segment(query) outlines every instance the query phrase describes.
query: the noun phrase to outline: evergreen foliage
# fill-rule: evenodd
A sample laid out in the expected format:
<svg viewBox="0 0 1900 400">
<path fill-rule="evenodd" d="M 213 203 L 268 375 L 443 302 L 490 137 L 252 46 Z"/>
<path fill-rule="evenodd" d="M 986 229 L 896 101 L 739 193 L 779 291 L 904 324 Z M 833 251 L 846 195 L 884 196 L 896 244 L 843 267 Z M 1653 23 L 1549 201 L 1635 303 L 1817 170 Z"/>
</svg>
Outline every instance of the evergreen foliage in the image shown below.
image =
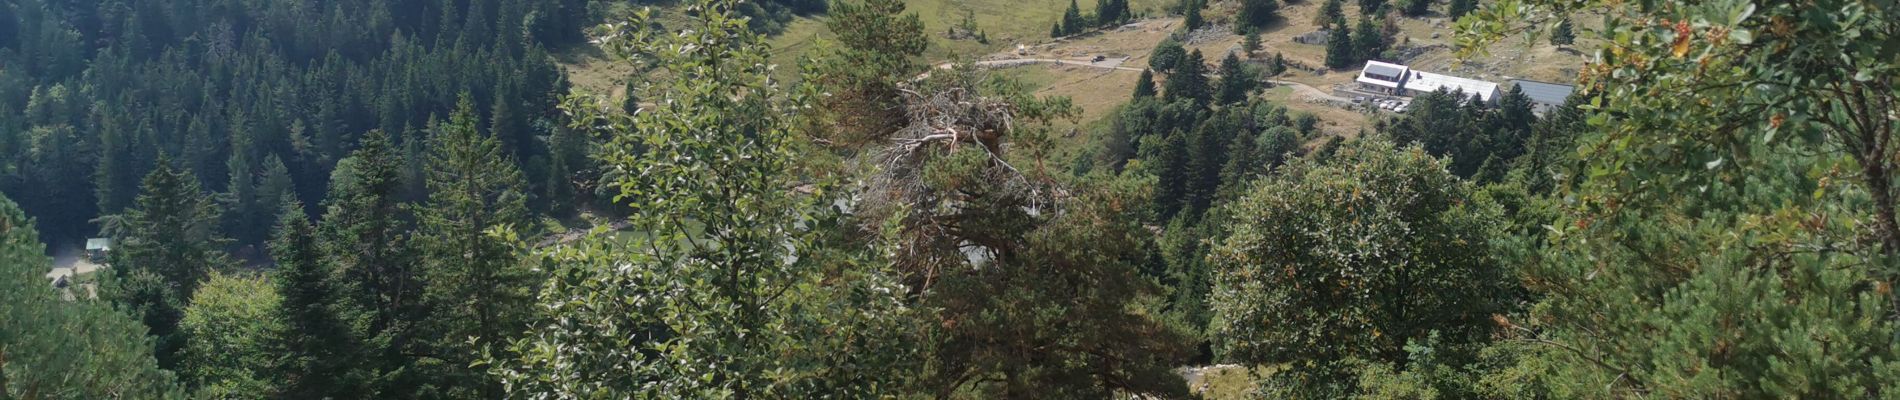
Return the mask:
<svg viewBox="0 0 1900 400">
<path fill-rule="evenodd" d="M 1278 18 L 1279 5 L 1277 0 L 1240 0 L 1240 9 L 1235 17 L 1235 29 L 1237 33 L 1244 34 L 1264 28 Z"/>
<path fill-rule="evenodd" d="M 1098 26 L 1105 28 L 1110 28 L 1124 24 L 1132 20 L 1134 16 L 1127 0 L 1097 0 L 1097 7 L 1095 13 L 1094 20 Z"/>
<path fill-rule="evenodd" d="M 1364 60 L 1355 60 L 1358 56 L 1358 50 L 1354 47 L 1352 29 L 1345 24 L 1343 18 L 1332 24 L 1336 26 L 1330 33 L 1326 46 L 1325 62 L 1327 67 L 1335 69 L 1342 69 L 1351 67 L 1355 62 Z"/>
<path fill-rule="evenodd" d="M 1133 98 L 1151 98 L 1157 95 L 1157 91 L 1153 78 L 1152 69 L 1143 69 L 1136 82 L 1136 86 L 1133 93 Z"/>
<path fill-rule="evenodd" d="M 116 216 L 106 220 L 117 248 L 111 253 L 112 277 L 100 291 L 102 296 L 144 321 L 155 339 L 155 354 L 161 367 L 174 369 L 186 337 L 178 329 L 179 320 L 201 281 L 207 277 L 210 270 L 229 263 L 220 248 L 224 241 L 218 234 L 219 209 L 213 199 L 206 195 L 190 172 L 173 168 L 169 160 L 161 158 L 152 172 L 144 179 L 143 190 L 132 209 L 123 216 Z"/>
<path fill-rule="evenodd" d="M 414 243 L 419 250 L 420 279 L 427 283 L 420 295 L 428 316 L 418 324 L 425 337 L 419 338 L 430 363 L 446 364 L 427 374 L 446 396 L 493 398 L 502 396 L 500 384 L 487 375 L 485 368 L 471 368 L 485 351 L 501 346 L 516 337 L 530 315 L 534 277 L 518 259 L 515 242 L 527 221 L 525 179 L 505 154 L 496 136 L 478 131 L 472 101 L 465 95 L 458 110 L 448 120 L 433 124 L 428 165 L 429 199 L 415 210 L 418 225 Z"/>
<path fill-rule="evenodd" d="M 63 252 L 94 236 L 89 219 L 120 214 L 134 205 L 143 177 L 156 168 L 161 154 L 170 156 L 173 168 L 191 170 L 201 187 L 227 197 L 223 232 L 242 246 L 261 246 L 279 201 L 260 192 L 269 157 L 282 162 L 300 201 L 320 204 L 335 164 L 357 146 L 364 132 L 379 129 L 399 135 L 453 109 L 455 93 L 473 91 L 484 121 L 500 121 L 502 139 L 526 169 L 527 157 L 546 153 L 538 141 L 560 116 L 549 112 L 568 85 L 546 49 L 582 42 L 587 0 L 477 0 L 461 2 L 354 0 L 331 3 L 237 3 L 202 0 L 106 1 L 73 2 L 26 0 L 10 3 L 3 18 L 25 33 L 0 40 L 0 64 L 9 65 L 9 78 L 0 79 L 0 115 L 21 117 L 0 119 L 0 190 L 39 220 L 51 248 Z"/>
<path fill-rule="evenodd" d="M 1205 0 L 1182 0 L 1184 20 L 1183 25 L 1183 30 L 1190 32 L 1201 28 L 1206 22 L 1202 14 L 1202 9 L 1206 7 Z"/>
<path fill-rule="evenodd" d="M 282 297 L 274 315 L 270 316 L 282 329 L 271 333 L 272 345 L 283 352 L 274 365 L 279 395 L 288 398 L 309 399 L 362 397 L 367 390 L 367 371 L 357 368 L 364 355 L 359 334 L 346 318 L 348 302 L 319 245 L 316 229 L 302 213 L 283 213 L 270 246 L 277 269 L 271 280 L 276 292 Z M 288 201 L 285 208 L 301 208 L 300 204 Z"/>
<path fill-rule="evenodd" d="M 1163 99 L 1170 102 L 1181 99 L 1187 99 L 1192 100 L 1198 104 L 1204 104 L 1213 99 L 1212 89 L 1208 81 L 1205 60 L 1197 48 L 1181 61 L 1168 76 L 1163 94 Z"/>
<path fill-rule="evenodd" d="M 160 369 L 153 355 L 152 340 L 146 336 L 147 327 L 102 302 L 61 300 L 61 294 L 50 287 L 43 275 L 51 264 L 32 223 L 10 199 L 0 195 L 0 322 L 0 364 L 0 398 L 93 399 L 133 397 L 159 399 L 181 399 L 185 397 L 172 372 Z"/>
<path fill-rule="evenodd" d="M 1259 79 L 1251 68 L 1246 68 L 1234 53 L 1229 53 L 1222 61 L 1219 68 L 1221 78 L 1215 100 L 1217 104 L 1227 105 L 1244 101 L 1259 85 Z"/>
<path fill-rule="evenodd" d="M 1347 29 L 1343 23 L 1345 19 L 1343 8 L 1343 0 L 1326 0 L 1318 11 L 1314 15 L 1312 23 L 1323 30 Z"/>
<path fill-rule="evenodd" d="M 1384 8 L 1388 5 L 1387 0 L 1358 0 L 1359 9 L 1361 18 L 1367 18 L 1373 15 L 1383 14 L 1385 12 Z"/>
<path fill-rule="evenodd" d="M 1553 45 L 1562 46 L 1570 45 L 1574 43 L 1575 37 L 1573 30 L 1573 26 L 1569 18 L 1564 18 L 1559 21 L 1549 34 L 1549 43 Z"/>
<path fill-rule="evenodd" d="M 1351 38 L 1352 44 L 1353 63 L 1363 63 L 1364 61 L 1382 58 L 1382 54 L 1386 48 L 1387 44 L 1383 32 L 1369 18 L 1362 16 L 1357 26 L 1352 32 Z"/>
<path fill-rule="evenodd" d="M 898 83 L 923 73 L 927 67 L 919 61 L 927 43 L 921 20 L 914 14 L 906 14 L 904 2 L 896 0 L 865 0 L 863 4 L 839 3 L 834 8 L 826 24 L 837 35 L 838 47 L 827 47 L 806 63 L 810 79 L 830 94 L 819 98 L 818 112 L 829 110 L 849 110 L 844 112 L 827 113 L 822 116 L 823 129 L 815 134 L 831 136 L 839 142 L 858 143 L 880 140 L 890 134 L 903 120 Z"/>
<path fill-rule="evenodd" d="M 1455 20 L 1474 11 L 1478 8 L 1477 0 L 1450 0 L 1447 10 L 1447 16 Z"/>
</svg>

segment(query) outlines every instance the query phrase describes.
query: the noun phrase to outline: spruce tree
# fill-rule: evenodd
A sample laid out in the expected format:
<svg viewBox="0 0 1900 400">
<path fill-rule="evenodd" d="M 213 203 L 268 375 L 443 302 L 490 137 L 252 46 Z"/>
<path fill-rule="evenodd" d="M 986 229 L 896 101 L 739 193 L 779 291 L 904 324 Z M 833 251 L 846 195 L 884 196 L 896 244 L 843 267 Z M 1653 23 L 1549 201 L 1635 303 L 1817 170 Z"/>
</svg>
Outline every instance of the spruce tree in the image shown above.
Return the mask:
<svg viewBox="0 0 1900 400">
<path fill-rule="evenodd" d="M 1325 62 L 1327 67 L 1335 69 L 1342 69 L 1350 67 L 1355 63 L 1356 53 L 1352 41 L 1352 30 L 1341 20 L 1335 22 L 1336 27 L 1331 32 L 1326 47 L 1326 55 Z"/>
<path fill-rule="evenodd" d="M 228 210 L 224 215 L 226 220 L 224 232 L 242 245 L 261 243 L 267 233 L 263 228 L 271 218 L 263 208 L 276 206 L 275 201 L 261 201 L 257 193 L 258 187 L 255 162 L 250 155 L 251 140 L 248 132 L 239 132 L 233 131 L 231 137 L 231 153 L 225 165 L 228 178 L 223 195 L 226 203 L 221 209 Z"/>
<path fill-rule="evenodd" d="M 1203 26 L 1205 23 L 1201 10 L 1205 3 L 1195 0 L 1185 0 L 1189 3 L 1184 12 L 1184 30 L 1190 32 Z"/>
<path fill-rule="evenodd" d="M 1279 5 L 1277 0 L 1241 0 L 1241 6 L 1235 21 L 1235 28 L 1237 33 L 1243 33 L 1256 31 L 1269 25 L 1277 16 Z"/>
<path fill-rule="evenodd" d="M 429 200 L 415 210 L 419 223 L 415 243 L 422 251 L 423 302 L 428 309 L 428 319 L 422 322 L 432 356 L 446 361 L 450 367 L 429 374 L 443 392 L 456 397 L 501 398 L 500 383 L 489 378 L 484 369 L 464 367 L 478 360 L 481 351 L 508 342 L 525 323 L 530 303 L 531 274 L 523 266 L 512 243 L 527 221 L 525 178 L 508 158 L 495 135 L 479 132 L 472 101 L 465 95 L 448 121 L 434 124 L 428 161 Z"/>
<path fill-rule="evenodd" d="M 1553 45 L 1562 46 L 1570 45 L 1574 43 L 1575 36 L 1571 20 L 1566 16 L 1551 30 L 1550 34 L 1549 43 Z"/>
<path fill-rule="evenodd" d="M 286 166 L 277 155 L 270 155 L 265 158 L 263 166 L 264 171 L 258 184 L 257 195 L 258 200 L 266 211 L 269 219 L 274 221 L 282 214 L 288 212 L 302 213 L 303 209 L 287 209 L 283 207 L 290 202 L 297 200 L 295 192 L 296 188 Z"/>
<path fill-rule="evenodd" d="M 1127 0 L 1097 0 L 1097 5 L 1095 18 L 1097 26 L 1106 27 L 1112 27 L 1127 21 L 1130 16 L 1128 15 Z"/>
<path fill-rule="evenodd" d="M 1402 12 L 1405 16 L 1412 17 L 1420 17 L 1426 15 L 1429 11 L 1429 7 L 1432 3 L 1432 0 L 1404 0 Z"/>
<path fill-rule="evenodd" d="M 1249 59 L 1254 57 L 1255 53 L 1261 50 L 1262 46 L 1259 35 L 1258 29 L 1246 29 L 1244 33 L 1243 39 L 1241 47 Z"/>
<path fill-rule="evenodd" d="M 1357 0 L 1360 7 L 1360 16 L 1364 17 L 1381 14 L 1383 12 L 1383 8 L 1387 4 L 1386 0 Z"/>
<path fill-rule="evenodd" d="M 339 164 L 332 181 L 322 225 L 319 229 L 320 248 L 326 256 L 325 262 L 337 272 L 344 318 L 363 332 L 366 358 L 357 364 L 378 373 L 409 372 L 415 360 L 405 354 L 416 333 L 408 326 L 422 317 L 419 301 L 422 287 L 415 266 L 400 198 L 403 182 L 401 174 L 405 160 L 397 152 L 389 136 L 381 131 L 372 131 L 365 136 L 359 148 Z M 373 390 L 382 395 L 397 395 L 418 389 L 415 375 L 385 377 Z"/>
<path fill-rule="evenodd" d="M 1154 213 L 1162 222 L 1174 218 L 1184 207 L 1189 195 L 1190 174 L 1188 133 L 1180 130 L 1175 130 L 1161 137 L 1157 151 L 1143 163 L 1152 163 L 1151 169 L 1158 178 L 1152 199 Z"/>
<path fill-rule="evenodd" d="M 1322 30 L 1345 29 L 1342 21 L 1345 21 L 1343 11 L 1343 0 L 1326 0 L 1321 6 L 1320 10 L 1314 14 L 1314 20 L 1311 22 Z"/>
<path fill-rule="evenodd" d="M 1368 17 L 1362 17 L 1357 27 L 1352 33 L 1353 63 L 1380 58 L 1386 46 L 1382 32 Z"/>
<path fill-rule="evenodd" d="M 1232 104 L 1244 101 L 1247 97 L 1258 85 L 1257 78 L 1252 75 L 1252 71 L 1246 68 L 1234 53 L 1229 53 L 1223 60 L 1219 68 L 1221 77 L 1219 89 L 1216 99 L 1217 104 Z"/>
<path fill-rule="evenodd" d="M 276 266 L 272 281 L 282 299 L 273 317 L 285 328 L 271 339 L 284 353 L 277 369 L 280 394 L 289 398 L 311 399 L 332 398 L 352 398 L 366 396 L 365 371 L 354 369 L 362 360 L 363 350 L 348 323 L 339 312 L 343 305 L 341 292 L 317 242 L 315 229 L 302 212 L 285 212 L 280 216 L 271 245 L 271 253 Z M 282 207 L 291 210 L 301 210 L 301 203 L 287 200 Z"/>
<path fill-rule="evenodd" d="M 184 338 L 177 331 L 177 324 L 190 297 L 211 269 L 224 266 L 227 262 L 220 248 L 227 241 L 217 234 L 219 216 L 216 202 L 202 190 L 190 171 L 173 168 L 169 159 L 161 159 L 155 169 L 144 178 L 143 190 L 135 202 L 135 207 L 119 220 L 123 222 L 115 241 L 110 270 L 115 278 L 111 288 L 102 290 L 107 298 L 140 316 L 156 338 L 158 360 L 162 367 L 174 368 Z"/>
<path fill-rule="evenodd" d="M 1206 74 L 1205 61 L 1200 51 L 1196 49 L 1190 53 L 1167 79 L 1163 98 L 1170 102 L 1182 99 L 1189 99 L 1200 105 L 1204 105 L 1213 98 Z"/>
<path fill-rule="evenodd" d="M 1454 20 L 1458 19 L 1463 16 L 1473 11 L 1478 7 L 1477 0 L 1451 0 L 1447 10 L 1447 16 Z"/>
<path fill-rule="evenodd" d="M 1061 22 L 1061 29 L 1064 36 L 1080 33 L 1087 30 L 1089 23 L 1085 21 L 1080 11 L 1076 0 L 1072 0 L 1063 14 Z"/>
<path fill-rule="evenodd" d="M 1150 98 L 1155 96 L 1157 91 L 1153 79 L 1152 69 L 1143 69 L 1140 75 L 1137 79 L 1136 86 L 1133 93 L 1133 98 Z"/>
<path fill-rule="evenodd" d="M 1278 76 L 1284 73 L 1288 67 L 1282 53 L 1276 52 L 1268 64 L 1267 71 L 1268 76 Z"/>
</svg>

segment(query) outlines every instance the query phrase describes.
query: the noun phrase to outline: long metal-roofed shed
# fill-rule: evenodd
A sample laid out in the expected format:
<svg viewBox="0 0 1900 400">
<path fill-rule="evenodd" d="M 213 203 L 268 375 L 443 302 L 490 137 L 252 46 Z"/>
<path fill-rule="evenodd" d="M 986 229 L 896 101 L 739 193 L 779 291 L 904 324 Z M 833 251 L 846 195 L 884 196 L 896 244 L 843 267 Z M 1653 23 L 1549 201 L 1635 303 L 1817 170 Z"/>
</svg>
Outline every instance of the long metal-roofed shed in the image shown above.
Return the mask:
<svg viewBox="0 0 1900 400">
<path fill-rule="evenodd" d="M 1534 112 L 1540 115 L 1546 112 L 1550 109 L 1562 106 L 1574 91 L 1576 87 L 1569 85 L 1520 79 L 1512 81 L 1514 85 L 1532 101 Z"/>
</svg>

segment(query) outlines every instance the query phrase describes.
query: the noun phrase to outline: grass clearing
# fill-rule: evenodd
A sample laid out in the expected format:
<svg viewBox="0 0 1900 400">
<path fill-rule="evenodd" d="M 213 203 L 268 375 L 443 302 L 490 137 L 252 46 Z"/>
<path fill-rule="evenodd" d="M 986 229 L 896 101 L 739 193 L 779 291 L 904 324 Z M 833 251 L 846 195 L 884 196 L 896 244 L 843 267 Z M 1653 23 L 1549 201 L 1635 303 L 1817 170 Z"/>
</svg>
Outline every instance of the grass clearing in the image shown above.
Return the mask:
<svg viewBox="0 0 1900 400">
<path fill-rule="evenodd" d="M 1250 369 L 1236 365 L 1219 365 L 1206 367 L 1188 374 L 1188 382 L 1191 393 L 1197 394 L 1203 399 L 1212 400 L 1249 399 L 1253 397 L 1258 381 L 1278 371 L 1280 366 L 1261 366 Z"/>
</svg>

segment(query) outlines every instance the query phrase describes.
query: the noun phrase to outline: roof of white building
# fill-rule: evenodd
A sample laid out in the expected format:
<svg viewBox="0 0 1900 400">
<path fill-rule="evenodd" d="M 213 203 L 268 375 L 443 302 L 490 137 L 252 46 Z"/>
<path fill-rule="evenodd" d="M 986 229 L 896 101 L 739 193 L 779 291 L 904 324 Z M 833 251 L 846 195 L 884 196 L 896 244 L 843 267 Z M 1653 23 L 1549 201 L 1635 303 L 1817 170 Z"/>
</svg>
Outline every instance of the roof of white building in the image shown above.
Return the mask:
<svg viewBox="0 0 1900 400">
<path fill-rule="evenodd" d="M 1355 80 L 1358 82 L 1393 88 L 1397 88 L 1402 81 L 1404 81 L 1404 77 L 1409 70 L 1408 66 L 1377 61 L 1367 61 L 1361 72 Z M 1369 77 L 1368 74 L 1386 76 L 1398 78 L 1397 82 L 1378 78 Z"/>
<path fill-rule="evenodd" d="M 1443 88 L 1453 92 L 1462 92 L 1467 97 L 1476 93 L 1483 101 L 1490 102 L 1499 94 L 1498 83 L 1419 71 L 1413 70 L 1404 87 L 1408 90 L 1422 92 L 1430 92 Z"/>
<path fill-rule="evenodd" d="M 1515 86 L 1534 102 L 1549 105 L 1563 105 L 1574 91 L 1575 87 L 1571 85 L 1525 80 L 1514 80 Z"/>
</svg>

